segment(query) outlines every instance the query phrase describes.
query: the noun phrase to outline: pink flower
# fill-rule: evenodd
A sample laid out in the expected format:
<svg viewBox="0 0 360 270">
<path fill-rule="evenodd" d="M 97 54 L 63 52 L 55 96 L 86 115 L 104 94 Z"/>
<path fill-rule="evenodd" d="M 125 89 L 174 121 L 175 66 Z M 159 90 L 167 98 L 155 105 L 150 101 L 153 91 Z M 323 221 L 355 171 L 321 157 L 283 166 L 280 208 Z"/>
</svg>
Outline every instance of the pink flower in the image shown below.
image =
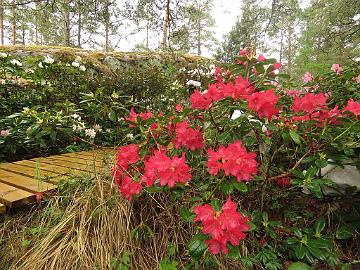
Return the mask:
<svg viewBox="0 0 360 270">
<path fill-rule="evenodd" d="M 340 74 L 342 70 L 342 69 L 339 64 L 333 64 L 331 68 L 332 71 L 336 72 L 336 74 Z"/>
<path fill-rule="evenodd" d="M 356 77 L 355 78 L 356 82 L 359 83 L 360 83 L 360 74 Z"/>
<path fill-rule="evenodd" d="M 212 103 L 208 98 L 203 95 L 197 90 L 195 90 L 193 94 L 190 96 L 190 100 L 192 108 L 195 109 L 199 109 L 208 110 Z"/>
<path fill-rule="evenodd" d="M 266 60 L 266 59 L 263 54 L 260 54 L 257 59 L 259 62 L 262 62 Z"/>
<path fill-rule="evenodd" d="M 177 112 L 182 112 L 183 109 L 181 104 L 177 104 L 175 108 Z"/>
<path fill-rule="evenodd" d="M 283 65 L 279 62 L 277 62 L 273 64 L 273 68 L 276 70 L 280 69 L 282 66 Z"/>
<path fill-rule="evenodd" d="M 8 130 L 1 130 L 0 132 L 0 136 L 5 138 L 6 137 L 10 134 L 10 130 L 6 129 Z"/>
<path fill-rule="evenodd" d="M 348 111 L 352 113 L 357 116 L 360 115 L 360 103 L 356 101 L 352 100 L 354 99 L 349 99 L 347 105 L 343 110 L 344 111 Z"/>
<path fill-rule="evenodd" d="M 247 53 L 247 48 L 245 48 L 243 49 L 239 52 L 240 57 L 241 56 L 245 56 L 248 52 Z"/>
<path fill-rule="evenodd" d="M 306 72 L 304 75 L 303 79 L 304 83 L 307 83 L 313 81 L 313 77 L 311 73 L 310 72 Z"/>
</svg>

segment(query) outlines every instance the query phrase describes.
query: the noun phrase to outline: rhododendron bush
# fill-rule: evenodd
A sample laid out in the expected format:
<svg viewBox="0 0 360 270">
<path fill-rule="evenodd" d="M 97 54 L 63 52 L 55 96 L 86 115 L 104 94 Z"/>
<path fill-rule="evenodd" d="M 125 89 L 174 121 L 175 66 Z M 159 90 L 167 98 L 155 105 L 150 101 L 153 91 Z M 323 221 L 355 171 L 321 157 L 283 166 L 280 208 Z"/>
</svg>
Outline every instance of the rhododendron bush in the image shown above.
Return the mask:
<svg viewBox="0 0 360 270">
<path fill-rule="evenodd" d="M 301 230 L 295 228 L 298 221 L 287 214 L 287 201 L 297 198 L 303 198 L 303 205 L 296 206 L 308 214 L 312 206 L 316 210 L 316 202 L 324 200 L 324 189 L 333 189 L 337 197 L 344 195 L 333 182 L 322 175 L 320 170 L 330 163 L 339 164 L 344 161 L 348 164 L 359 165 L 360 133 L 359 117 L 360 103 L 352 98 L 343 99 L 339 96 L 334 97 L 327 87 L 322 86 L 324 78 L 316 77 L 307 72 L 304 78 L 304 85 L 295 87 L 288 75 L 279 73 L 282 64 L 273 59 L 266 59 L 264 55 L 257 56 L 244 49 L 237 58 L 236 63 L 228 69 L 216 67 L 213 82 L 206 86 L 196 88 L 189 98 L 174 108 L 173 113 L 131 111 L 126 119 L 134 136 L 127 145 L 119 147 L 116 165 L 113 170 L 114 184 L 129 201 L 156 192 L 176 192 L 176 200 L 183 206 L 180 214 L 185 221 L 194 223 L 198 232 L 189 242 L 189 253 L 196 261 L 211 254 L 226 254 L 232 258 L 241 259 L 239 246 L 259 239 L 256 245 L 265 246 L 270 253 L 276 247 L 287 252 L 290 259 L 310 262 L 330 260 L 329 265 L 338 265 L 340 261 L 332 256 L 333 244 L 320 235 L 326 224 L 316 227 L 318 234 L 313 236 L 313 245 L 305 244 Z M 348 72 L 338 67 L 331 76 L 342 79 L 342 72 Z M 350 85 L 359 89 L 359 83 L 351 78 Z M 281 261 L 279 255 L 274 255 L 273 265 Z M 309 223 L 313 225 L 317 216 L 311 211 L 313 218 Z M 293 241 L 292 235 L 298 237 L 300 242 Z M 280 266 L 267 269 L 284 269 Z M 265 266 L 266 260 L 259 260 Z M 357 75 L 351 70 L 354 79 Z"/>
</svg>

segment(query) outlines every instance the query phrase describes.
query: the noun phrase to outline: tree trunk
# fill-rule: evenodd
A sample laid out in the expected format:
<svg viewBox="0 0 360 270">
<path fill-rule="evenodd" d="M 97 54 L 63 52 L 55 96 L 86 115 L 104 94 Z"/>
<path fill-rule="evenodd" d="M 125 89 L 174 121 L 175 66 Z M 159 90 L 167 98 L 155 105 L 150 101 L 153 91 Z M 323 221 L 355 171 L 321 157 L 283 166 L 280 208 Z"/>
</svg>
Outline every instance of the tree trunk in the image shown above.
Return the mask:
<svg viewBox="0 0 360 270">
<path fill-rule="evenodd" d="M 12 11 L 12 17 L 13 15 L 12 22 L 12 44 L 15 45 L 16 45 L 16 7 L 15 3 L 16 4 L 15 0 L 13 0 Z"/>
<path fill-rule="evenodd" d="M 163 49 L 167 49 L 168 47 L 168 36 L 170 20 L 170 0 L 167 0 L 166 3 L 165 10 L 165 14 L 163 30 L 163 38 L 162 45 Z"/>
<path fill-rule="evenodd" d="M 105 51 L 109 51 L 110 47 L 109 49 L 109 41 L 110 23 L 110 13 L 109 8 L 110 4 L 109 0 L 106 0 L 105 3 L 104 25 L 105 29 Z"/>
<path fill-rule="evenodd" d="M 69 12 L 70 6 L 70 0 L 64 0 L 63 5 L 64 3 L 64 45 L 70 47 L 70 10 Z"/>
<path fill-rule="evenodd" d="M 281 30 L 281 34 L 280 45 L 280 50 L 279 61 L 282 62 L 283 48 L 283 30 Z"/>
<path fill-rule="evenodd" d="M 1 45 L 4 45 L 4 0 L 0 0 L 0 33 Z"/>
<path fill-rule="evenodd" d="M 24 23 L 22 26 L 22 44 L 25 45 L 25 41 L 26 31 Z"/>
<path fill-rule="evenodd" d="M 201 55 L 201 29 L 202 31 L 201 26 L 201 22 L 200 17 L 198 14 L 197 23 L 197 54 L 200 55 Z M 198 4 L 198 11 L 196 12 L 200 13 L 201 12 L 200 8 L 201 9 L 199 2 Z"/>
<path fill-rule="evenodd" d="M 80 0 L 78 2 L 78 37 L 77 35 L 78 41 L 78 47 L 81 48 L 81 35 L 82 25 L 81 8 L 81 4 Z"/>
<path fill-rule="evenodd" d="M 287 66 L 288 75 L 289 74 L 291 74 L 292 64 L 292 36 L 293 30 L 291 26 L 289 26 L 288 31 L 288 48 L 287 63 L 288 61 Z"/>
<path fill-rule="evenodd" d="M 147 19 L 146 32 L 146 48 L 148 51 L 149 47 L 149 22 Z"/>
<path fill-rule="evenodd" d="M 39 37 L 38 26 L 38 22 L 36 18 L 35 27 L 35 45 L 38 46 L 39 44 Z"/>
</svg>

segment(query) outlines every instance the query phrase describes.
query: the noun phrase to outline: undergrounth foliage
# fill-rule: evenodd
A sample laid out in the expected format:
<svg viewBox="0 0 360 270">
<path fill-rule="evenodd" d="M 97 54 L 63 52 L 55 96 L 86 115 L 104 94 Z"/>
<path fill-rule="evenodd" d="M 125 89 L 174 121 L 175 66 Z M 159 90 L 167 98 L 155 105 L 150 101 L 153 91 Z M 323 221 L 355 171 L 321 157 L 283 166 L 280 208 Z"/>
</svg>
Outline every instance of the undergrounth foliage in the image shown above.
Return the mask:
<svg viewBox="0 0 360 270">
<path fill-rule="evenodd" d="M 14 258 L 0 257 L 5 269 L 132 269 L 318 269 L 356 269 L 359 262 L 360 198 L 356 188 L 336 184 L 325 171 L 329 164 L 360 169 L 360 135 L 359 70 L 353 67 L 330 66 L 327 74 L 314 75 L 306 72 L 303 85 L 295 85 L 288 75 L 280 73 L 281 63 L 243 49 L 236 59 L 236 63 L 226 68 L 216 67 L 214 76 L 209 85 L 190 82 L 194 87 L 188 99 L 183 99 L 171 110 L 156 111 L 149 106 L 142 110 L 137 107 L 129 110 L 123 119 L 129 136 L 124 137 L 115 157 L 108 164 L 95 178 L 77 177 L 61 184 L 59 195 L 49 199 L 42 211 L 35 211 L 22 228 L 16 232 L 10 221 L 1 228 L 1 255 L 16 250 Z"/>
</svg>

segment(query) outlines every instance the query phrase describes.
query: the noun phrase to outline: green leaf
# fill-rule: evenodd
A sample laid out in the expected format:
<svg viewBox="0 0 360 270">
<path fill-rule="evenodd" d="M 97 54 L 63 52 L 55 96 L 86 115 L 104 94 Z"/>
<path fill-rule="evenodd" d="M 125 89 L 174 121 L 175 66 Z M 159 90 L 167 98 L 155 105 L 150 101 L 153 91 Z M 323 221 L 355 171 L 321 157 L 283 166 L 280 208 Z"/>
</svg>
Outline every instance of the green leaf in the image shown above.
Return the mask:
<svg viewBox="0 0 360 270">
<path fill-rule="evenodd" d="M 305 256 L 306 249 L 301 243 L 299 246 L 298 244 L 295 248 L 295 254 L 297 258 L 297 259 L 302 260 Z"/>
<path fill-rule="evenodd" d="M 229 244 L 228 253 L 226 256 L 231 259 L 236 260 L 240 258 L 240 251 L 238 246 L 234 246 L 230 245 Z"/>
<path fill-rule="evenodd" d="M 237 191 L 238 190 L 241 193 L 245 193 L 249 190 L 248 189 L 247 185 L 243 182 L 235 182 L 233 185 Z"/>
<path fill-rule="evenodd" d="M 321 159 L 319 159 L 315 161 L 315 165 L 319 168 L 323 168 L 327 166 L 328 164 L 327 160 Z"/>
<path fill-rule="evenodd" d="M 180 215 L 184 221 L 189 222 L 193 222 L 195 217 L 196 216 L 192 214 L 192 213 L 186 206 L 182 206 L 180 209 Z"/>
<path fill-rule="evenodd" d="M 278 74 L 278 77 L 285 80 L 289 80 L 291 78 L 290 75 L 286 74 Z"/>
<path fill-rule="evenodd" d="M 197 234 L 189 241 L 188 246 L 190 256 L 194 258 L 195 259 L 199 259 L 203 254 L 207 248 L 207 246 L 204 241 L 208 238 L 205 235 L 201 234 Z"/>
<path fill-rule="evenodd" d="M 316 234 L 320 234 L 323 230 L 325 226 L 325 219 L 326 218 L 322 217 L 320 219 L 316 221 L 315 226 L 315 232 Z"/>
<path fill-rule="evenodd" d="M 116 122 L 117 121 L 117 117 L 116 113 L 112 110 L 108 113 L 108 117 L 112 122 Z"/>
<path fill-rule="evenodd" d="M 302 262 L 296 262 L 292 263 L 289 267 L 288 270 L 313 270 L 313 268 L 306 264 Z"/>
<path fill-rule="evenodd" d="M 210 204 L 211 204 L 211 205 L 215 210 L 216 211 L 220 211 L 222 206 L 222 204 L 220 200 L 216 198 L 217 199 L 213 199 Z"/>
<path fill-rule="evenodd" d="M 348 239 L 352 237 L 354 233 L 354 229 L 347 225 L 343 225 L 339 227 L 338 226 L 336 233 L 336 238 L 339 239 Z"/>
<path fill-rule="evenodd" d="M 313 245 L 308 244 L 307 248 L 313 256 L 317 258 L 317 259 L 324 260 L 326 259 L 326 255 L 324 254 L 326 254 L 325 250 L 320 249 L 317 247 Z"/>
<path fill-rule="evenodd" d="M 233 183 L 232 183 L 228 181 L 223 181 L 220 185 L 219 189 L 220 189 L 221 192 L 227 195 L 230 195 L 234 190 L 234 188 Z"/>
<path fill-rule="evenodd" d="M 293 141 L 297 144 L 301 144 L 301 136 L 299 134 L 292 130 L 291 131 L 290 129 L 289 134 Z"/>
</svg>

